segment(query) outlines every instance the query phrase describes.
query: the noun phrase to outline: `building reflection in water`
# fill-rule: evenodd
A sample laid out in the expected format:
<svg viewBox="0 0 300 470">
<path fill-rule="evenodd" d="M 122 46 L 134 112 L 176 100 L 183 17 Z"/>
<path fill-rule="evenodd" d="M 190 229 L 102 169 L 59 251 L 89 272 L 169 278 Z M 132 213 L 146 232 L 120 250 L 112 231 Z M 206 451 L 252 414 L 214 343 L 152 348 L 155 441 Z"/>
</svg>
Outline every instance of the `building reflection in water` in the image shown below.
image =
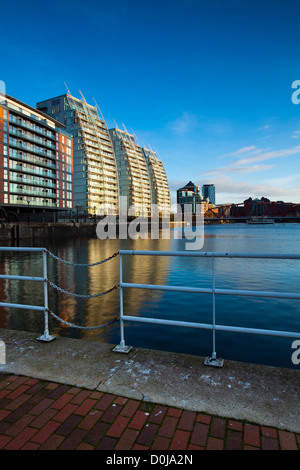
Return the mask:
<svg viewBox="0 0 300 470">
<path fill-rule="evenodd" d="M 107 258 L 120 249 L 166 251 L 171 249 L 170 240 L 100 240 L 96 238 L 73 239 L 47 242 L 41 239 L 35 245 L 44 246 L 61 259 L 73 263 L 91 264 Z M 107 290 L 119 283 L 119 258 L 116 257 L 100 265 L 89 267 L 75 267 L 61 262 L 48 255 L 47 259 L 48 277 L 54 284 L 71 293 L 87 295 L 93 295 Z M 69 323 L 85 327 L 97 326 L 110 321 L 119 316 L 119 289 L 100 297 L 88 298 L 82 298 L 68 295 L 49 286 L 48 290 L 49 308 L 58 316 Z M 130 283 L 166 284 L 170 266 L 170 257 L 130 256 L 123 257 L 123 280 Z M 43 284 L 39 282 L 0 279 L 0 289 L 1 301 L 6 302 L 43 306 Z M 10 275 L 23 275 L 42 276 L 42 253 L 22 252 L 15 253 L 1 252 L 0 257 L 0 272 Z M 36 311 L 0 307 L 0 328 L 4 328 L 34 332 L 40 335 L 44 330 L 44 317 L 42 312 Z M 160 291 L 148 291 L 137 289 L 124 289 L 124 312 L 131 315 L 148 315 L 144 310 L 145 301 L 157 304 L 162 294 Z M 74 328 L 64 325 L 49 315 L 49 333 L 78 338 L 92 339 L 109 342 L 110 328 L 90 329 Z M 120 328 L 117 322 L 115 327 Z"/>
</svg>

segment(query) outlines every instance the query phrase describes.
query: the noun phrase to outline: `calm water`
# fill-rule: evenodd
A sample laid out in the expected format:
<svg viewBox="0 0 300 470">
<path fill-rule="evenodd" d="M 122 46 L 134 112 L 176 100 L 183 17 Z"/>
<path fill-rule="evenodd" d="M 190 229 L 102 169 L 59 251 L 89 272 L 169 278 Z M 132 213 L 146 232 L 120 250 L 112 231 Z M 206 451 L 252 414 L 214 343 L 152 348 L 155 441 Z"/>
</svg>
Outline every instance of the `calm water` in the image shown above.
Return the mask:
<svg viewBox="0 0 300 470">
<path fill-rule="evenodd" d="M 268 253 L 300 253 L 300 224 L 278 224 L 267 226 L 249 226 L 245 224 L 205 226 L 205 240 L 202 251 Z M 295 260 L 216 259 L 216 288 L 223 288 L 299 292 L 300 262 Z M 292 331 L 300 332 L 300 301 L 246 298 L 227 296 L 216 296 L 216 323 L 220 324 Z M 123 278 L 125 282 L 212 287 L 211 259 L 164 257 L 125 257 Z M 212 319 L 212 296 L 208 294 L 194 294 L 128 289 L 124 291 L 124 314 L 209 323 Z M 291 363 L 293 339 L 223 332 L 216 332 L 216 356 L 227 359 L 292 368 L 300 368 Z M 127 345 L 206 356 L 212 354 L 212 331 L 127 322 L 125 326 L 125 340 Z M 78 263 L 93 263 L 109 256 L 120 249 L 179 251 L 185 249 L 185 240 L 104 240 L 83 238 L 49 241 L 43 240 L 35 241 L 33 246 L 44 246 L 61 258 Z M 83 326 L 99 325 L 119 315 L 119 290 L 99 298 L 83 299 L 67 296 L 49 287 L 49 308 L 64 320 Z M 84 294 L 95 294 L 108 289 L 118 283 L 118 257 L 100 266 L 85 268 L 73 268 L 48 257 L 48 276 L 51 281 L 68 291 Z M 42 283 L 1 280 L 0 285 L 1 301 L 42 306 L 43 298 Z M 43 314 L 36 311 L 0 308 L 0 327 L 35 332 L 38 336 L 44 332 Z M 41 276 L 42 272 L 41 254 L 27 253 L 0 253 L 0 273 Z M 120 340 L 119 321 L 103 329 L 86 330 L 63 327 L 50 315 L 49 328 L 51 334 L 119 344 Z M 26 240 L 21 246 L 30 246 Z"/>
</svg>

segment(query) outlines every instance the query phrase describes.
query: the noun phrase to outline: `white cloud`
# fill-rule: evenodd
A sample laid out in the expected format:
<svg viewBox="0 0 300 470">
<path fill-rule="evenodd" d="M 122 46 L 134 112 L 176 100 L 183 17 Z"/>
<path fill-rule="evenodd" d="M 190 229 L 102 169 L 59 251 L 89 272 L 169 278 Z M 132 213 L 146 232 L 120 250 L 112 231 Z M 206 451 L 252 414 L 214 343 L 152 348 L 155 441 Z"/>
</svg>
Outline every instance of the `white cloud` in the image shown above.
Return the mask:
<svg viewBox="0 0 300 470">
<path fill-rule="evenodd" d="M 291 137 L 295 139 L 296 139 L 300 138 L 300 130 L 297 130 L 296 132 L 295 130 Z"/>
<path fill-rule="evenodd" d="M 198 120 L 196 116 L 192 114 L 187 112 L 183 112 L 181 116 L 167 124 L 167 127 L 177 134 L 179 135 L 183 135 L 192 130 L 199 125 Z"/>
<path fill-rule="evenodd" d="M 255 198 L 256 197 L 260 198 L 264 196 L 273 200 L 285 200 L 285 202 L 300 202 L 300 187 L 286 189 L 285 187 L 281 187 L 277 185 L 261 183 L 252 183 L 248 181 L 236 181 L 230 176 L 224 176 L 214 179 L 214 182 L 216 189 L 216 194 L 217 204 L 227 203 L 231 202 L 236 203 L 240 203 L 249 197 Z M 205 184 L 205 180 L 200 183 Z M 269 183 L 273 183 L 271 179 Z"/>
<path fill-rule="evenodd" d="M 263 153 L 253 156 L 247 157 L 237 161 L 236 164 L 241 165 L 257 162 L 271 159 L 276 158 L 282 157 L 284 158 L 295 154 L 300 153 L 300 146 L 296 146 L 289 149 L 285 149 L 267 152 Z"/>
<path fill-rule="evenodd" d="M 244 153 L 251 152 L 255 150 L 256 150 L 256 146 L 252 145 L 253 146 L 244 147 L 233 152 L 225 154 L 218 158 L 223 158 L 231 156 L 236 156 Z"/>
<path fill-rule="evenodd" d="M 213 135 L 214 137 L 226 135 L 231 129 L 231 124 L 223 120 L 222 121 L 211 118 L 201 115 L 196 115 L 189 112 L 182 112 L 181 116 L 167 123 L 166 127 L 173 132 L 179 136 L 184 136 L 196 130 L 203 132 L 207 134 Z"/>
<path fill-rule="evenodd" d="M 262 171 L 269 170 L 273 168 L 273 165 L 262 165 L 240 166 L 236 166 L 233 164 L 226 167 L 221 167 L 206 171 L 205 171 L 201 174 L 208 175 L 215 175 L 227 173 L 249 173 Z"/>
</svg>

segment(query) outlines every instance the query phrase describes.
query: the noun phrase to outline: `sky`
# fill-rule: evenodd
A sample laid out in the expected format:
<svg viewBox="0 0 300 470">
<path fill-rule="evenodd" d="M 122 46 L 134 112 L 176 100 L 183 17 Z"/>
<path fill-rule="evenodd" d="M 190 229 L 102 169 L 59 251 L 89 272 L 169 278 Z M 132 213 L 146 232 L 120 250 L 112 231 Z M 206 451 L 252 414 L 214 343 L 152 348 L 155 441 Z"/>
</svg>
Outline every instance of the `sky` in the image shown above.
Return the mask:
<svg viewBox="0 0 300 470">
<path fill-rule="evenodd" d="M 53 0 L 47 4 L 33 0 L 1 3 L 0 80 L 5 83 L 6 93 L 34 107 L 37 102 L 66 93 L 68 88 L 73 95 L 80 98 L 80 91 L 90 105 L 97 103 L 109 128 L 118 126 L 134 133 L 139 144 L 156 150 L 165 167 L 171 189 L 172 203 L 176 203 L 176 190 L 190 181 L 198 185 L 216 184 L 216 204 L 241 203 L 249 197 L 300 203 L 300 0 L 294 0 L 104 0 Z"/>
</svg>

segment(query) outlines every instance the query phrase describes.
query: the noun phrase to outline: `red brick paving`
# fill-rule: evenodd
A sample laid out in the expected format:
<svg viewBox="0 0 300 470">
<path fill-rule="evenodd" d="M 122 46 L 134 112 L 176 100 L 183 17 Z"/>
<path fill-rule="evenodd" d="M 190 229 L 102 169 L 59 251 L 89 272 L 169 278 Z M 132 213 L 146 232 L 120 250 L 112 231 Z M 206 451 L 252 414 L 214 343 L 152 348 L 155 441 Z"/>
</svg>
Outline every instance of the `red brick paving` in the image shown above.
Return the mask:
<svg viewBox="0 0 300 470">
<path fill-rule="evenodd" d="M 0 449 L 7 450 L 152 450 L 160 451 L 208 450 L 300 450 L 300 434 L 267 426 L 263 426 L 234 419 L 215 416 L 204 413 L 175 408 L 114 395 L 36 379 L 0 373 Z"/>
</svg>

